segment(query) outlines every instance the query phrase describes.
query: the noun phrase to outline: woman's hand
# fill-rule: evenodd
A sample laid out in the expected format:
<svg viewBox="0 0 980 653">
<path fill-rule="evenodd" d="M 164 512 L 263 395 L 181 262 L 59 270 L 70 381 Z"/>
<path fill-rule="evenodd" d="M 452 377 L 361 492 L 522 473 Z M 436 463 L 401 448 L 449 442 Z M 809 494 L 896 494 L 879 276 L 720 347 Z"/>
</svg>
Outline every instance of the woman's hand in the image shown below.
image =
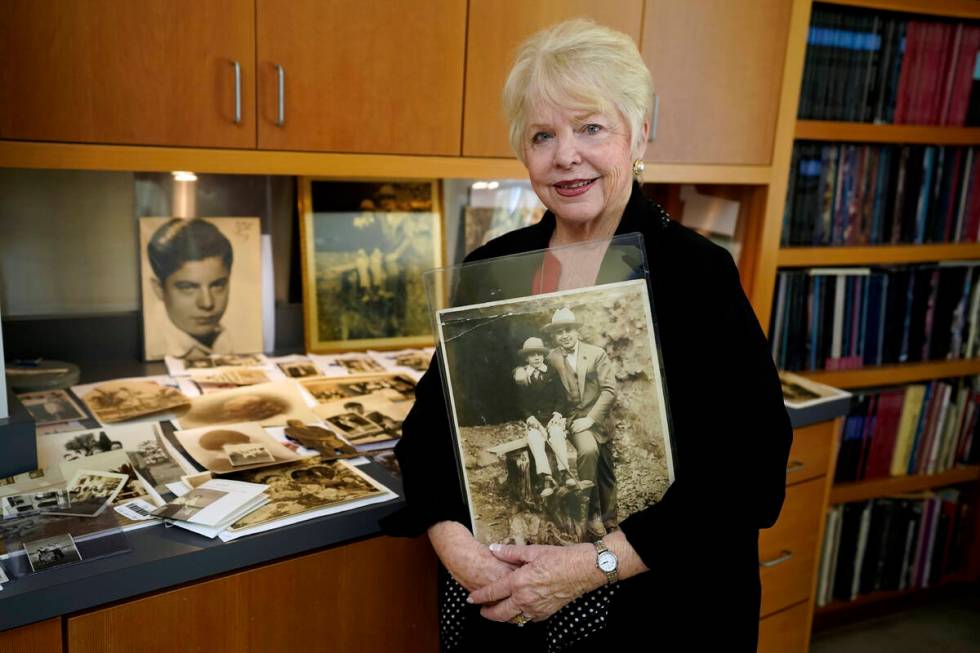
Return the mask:
<svg viewBox="0 0 980 653">
<path fill-rule="evenodd" d="M 541 545 L 519 546 L 494 544 L 489 548 L 500 561 L 519 567 L 512 573 L 504 575 L 491 584 L 471 593 L 468 602 L 482 604 L 481 614 L 488 619 L 504 622 L 523 614 L 536 622 L 545 619 L 579 596 L 603 585 L 607 579 L 595 566 L 595 547 L 589 543 L 566 546 L 545 546 Z"/>
<path fill-rule="evenodd" d="M 468 592 L 473 592 L 503 578 L 515 569 L 516 565 L 507 562 L 495 557 L 488 547 L 476 540 L 467 528 L 458 522 L 444 521 L 433 525 L 428 530 L 428 535 L 434 549 L 443 564 L 455 580 L 461 584 Z"/>
</svg>

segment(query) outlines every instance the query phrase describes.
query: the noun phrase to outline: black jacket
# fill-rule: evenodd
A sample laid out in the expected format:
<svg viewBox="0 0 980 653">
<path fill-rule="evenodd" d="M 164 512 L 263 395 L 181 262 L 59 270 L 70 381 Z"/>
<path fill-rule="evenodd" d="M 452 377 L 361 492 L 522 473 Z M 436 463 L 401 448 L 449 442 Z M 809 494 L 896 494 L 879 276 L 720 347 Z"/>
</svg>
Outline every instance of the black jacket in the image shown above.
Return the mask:
<svg viewBox="0 0 980 653">
<path fill-rule="evenodd" d="M 624 643 L 649 638 L 650 649 L 755 651 L 759 605 L 758 531 L 775 523 L 785 495 L 785 470 L 792 434 L 776 371 L 763 333 L 741 287 L 738 272 L 728 252 L 668 218 L 661 207 L 645 197 L 636 183 L 616 235 L 637 232 L 644 236 L 673 433 L 676 480 L 660 502 L 624 519 L 619 526 L 650 571 L 620 583 L 615 595 L 609 626 L 600 638 L 604 645 L 621 636 Z M 415 406 L 405 421 L 396 453 L 403 472 L 407 507 L 382 524 L 390 535 L 417 535 L 439 520 L 456 520 L 469 525 L 465 500 L 459 488 L 457 467 L 438 366 L 435 362 L 417 386 Z M 538 224 L 501 236 L 473 252 L 467 260 L 478 260 L 547 248 L 556 220 L 549 211 Z M 470 626 L 509 637 L 518 631 L 513 625 L 490 626 L 476 614 Z M 527 293 L 531 294 L 531 276 L 527 276 Z"/>
</svg>

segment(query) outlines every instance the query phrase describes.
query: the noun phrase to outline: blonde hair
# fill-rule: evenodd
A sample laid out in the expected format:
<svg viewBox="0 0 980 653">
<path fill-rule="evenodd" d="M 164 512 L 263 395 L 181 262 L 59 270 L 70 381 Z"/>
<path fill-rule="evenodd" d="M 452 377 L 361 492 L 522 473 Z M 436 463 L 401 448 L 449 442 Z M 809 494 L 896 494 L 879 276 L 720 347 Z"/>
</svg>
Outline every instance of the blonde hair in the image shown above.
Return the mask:
<svg viewBox="0 0 980 653">
<path fill-rule="evenodd" d="M 519 49 L 503 90 L 503 108 L 509 124 L 510 143 L 519 159 L 524 160 L 524 133 L 528 108 L 541 101 L 566 109 L 577 109 L 609 115 L 621 114 L 629 127 L 632 151 L 637 154 L 642 144 L 642 127 L 651 110 L 653 86 L 650 74 L 634 42 L 629 36 L 588 19 L 580 18 L 560 23 L 535 34 L 523 43 Z"/>
</svg>

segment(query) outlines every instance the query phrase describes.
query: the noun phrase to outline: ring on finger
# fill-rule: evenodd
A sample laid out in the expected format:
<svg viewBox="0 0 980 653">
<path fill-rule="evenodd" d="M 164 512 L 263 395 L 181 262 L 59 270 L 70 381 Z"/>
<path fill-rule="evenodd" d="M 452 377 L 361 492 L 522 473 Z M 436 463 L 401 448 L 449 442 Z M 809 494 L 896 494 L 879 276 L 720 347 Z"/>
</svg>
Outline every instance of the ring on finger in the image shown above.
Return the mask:
<svg viewBox="0 0 980 653">
<path fill-rule="evenodd" d="M 522 627 L 533 619 L 522 613 L 520 613 L 510 620 L 510 621 L 520 627 Z"/>
</svg>

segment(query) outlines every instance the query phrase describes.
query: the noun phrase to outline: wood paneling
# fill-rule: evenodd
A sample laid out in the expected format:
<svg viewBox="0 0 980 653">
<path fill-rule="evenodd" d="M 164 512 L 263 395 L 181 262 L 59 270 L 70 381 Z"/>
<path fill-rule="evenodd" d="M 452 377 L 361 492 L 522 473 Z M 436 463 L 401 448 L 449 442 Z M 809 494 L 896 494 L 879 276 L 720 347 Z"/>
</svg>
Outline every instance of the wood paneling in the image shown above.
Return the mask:
<svg viewBox="0 0 980 653">
<path fill-rule="evenodd" d="M 660 100 L 656 139 L 648 147 L 646 159 L 655 162 L 666 162 L 769 165 L 772 157 L 775 127 L 788 34 L 791 3 L 781 0 L 647 0 L 641 49 L 653 76 L 654 90 Z"/>
<path fill-rule="evenodd" d="M 343 0 L 257 0 L 259 128 L 259 147 L 266 149 L 407 154 L 459 155 L 460 139 L 466 19 L 466 0 L 406 0 L 379 2 L 351 2 Z M 276 127 L 278 96 L 277 65 L 285 67 L 285 123 Z"/>
<path fill-rule="evenodd" d="M 0 632 L 0 653 L 61 653 L 62 649 L 61 626 L 61 618 L 53 618 L 41 622 Z"/>
<path fill-rule="evenodd" d="M 807 623 L 810 610 L 810 603 L 806 602 L 772 615 L 760 621 L 758 653 L 805 653 L 809 646 L 809 629 Z"/>
<path fill-rule="evenodd" d="M 795 430 L 787 467 L 787 484 L 790 485 L 828 474 L 828 467 L 834 441 L 835 434 L 833 421 L 827 421 L 801 428 Z"/>
<path fill-rule="evenodd" d="M 642 0 L 537 0 L 531 3 L 524 0 L 470 0 L 468 26 L 463 134 L 463 155 L 468 156 L 509 157 L 515 156 L 508 142 L 508 127 L 501 108 L 501 96 L 504 83 L 514 60 L 516 49 L 526 38 L 538 31 L 565 20 L 584 16 L 628 34 L 639 44 L 642 9 Z"/>
<path fill-rule="evenodd" d="M 760 574 L 762 581 L 762 598 L 761 615 L 765 616 L 793 604 L 810 599 L 813 586 L 813 576 L 818 546 L 818 532 L 823 515 L 822 509 L 825 496 L 825 477 L 787 487 L 785 503 L 780 518 L 772 528 L 760 532 Z M 787 560 L 773 566 L 765 566 L 764 563 L 788 556 Z"/>
<path fill-rule="evenodd" d="M 9 139 L 103 143 L 129 143 L 213 147 L 255 147 L 254 75 L 254 8 L 252 0 L 202 0 L 178 3 L 167 0 L 142 0 L 138 2 L 83 0 L 10 0 L 0 4 L 0 126 L 0 136 Z M 235 100 L 233 59 L 241 63 L 242 123 L 233 124 Z"/>
<path fill-rule="evenodd" d="M 436 561 L 427 539 L 394 539 L 381 537 L 281 562 L 69 618 L 67 634 L 71 653 L 102 653 L 167 650 L 202 651 L 438 651 Z"/>
</svg>

